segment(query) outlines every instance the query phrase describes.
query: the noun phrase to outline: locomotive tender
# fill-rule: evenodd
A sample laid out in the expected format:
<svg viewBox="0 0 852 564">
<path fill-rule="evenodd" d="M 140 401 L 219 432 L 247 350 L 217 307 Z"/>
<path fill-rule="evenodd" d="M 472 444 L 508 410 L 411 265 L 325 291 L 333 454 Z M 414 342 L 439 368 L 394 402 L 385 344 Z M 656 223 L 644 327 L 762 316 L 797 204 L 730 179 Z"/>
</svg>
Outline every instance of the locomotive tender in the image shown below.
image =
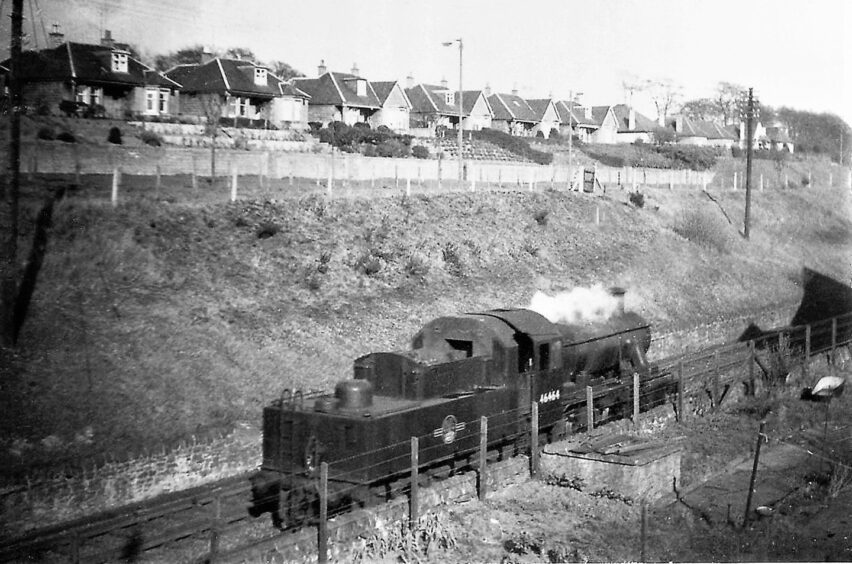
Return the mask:
<svg viewBox="0 0 852 564">
<path fill-rule="evenodd" d="M 630 399 L 621 378 L 637 373 L 646 378 L 651 371 L 645 357 L 651 341 L 649 325 L 639 314 L 623 311 L 623 290 L 613 289 L 619 299 L 620 309 L 606 321 L 569 324 L 553 323 L 540 314 L 526 309 L 505 309 L 443 317 L 430 321 L 413 337 L 411 351 L 370 353 L 354 361 L 354 378 L 337 383 L 334 393 L 308 399 L 286 394 L 263 410 L 263 463 L 253 482 L 255 499 L 275 500 L 272 514 L 305 500 L 323 460 L 333 468 L 329 481 L 346 488 L 372 486 L 409 471 L 409 437 L 420 437 L 420 463 L 425 466 L 457 461 L 460 453 L 471 453 L 479 441 L 478 424 L 470 424 L 485 415 L 489 418 L 489 443 L 509 444 L 529 428 L 524 420 L 534 400 L 539 402 L 539 428 L 556 438 L 586 422 L 586 406 L 581 389 L 594 386 L 596 420 L 608 409 L 619 410 Z"/>
</svg>

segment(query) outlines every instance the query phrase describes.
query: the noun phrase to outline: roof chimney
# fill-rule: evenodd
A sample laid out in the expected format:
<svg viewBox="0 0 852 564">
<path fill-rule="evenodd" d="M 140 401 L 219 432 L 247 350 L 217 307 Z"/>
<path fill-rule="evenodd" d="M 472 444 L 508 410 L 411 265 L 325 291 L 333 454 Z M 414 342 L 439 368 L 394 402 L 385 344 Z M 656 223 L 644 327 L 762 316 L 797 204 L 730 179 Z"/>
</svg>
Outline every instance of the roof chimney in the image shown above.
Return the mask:
<svg viewBox="0 0 852 564">
<path fill-rule="evenodd" d="M 111 34 L 111 30 L 104 30 L 104 34 L 101 40 L 101 46 L 112 48 L 114 45 L 114 41 Z"/>
<path fill-rule="evenodd" d="M 352 75 L 357 77 L 360 76 L 360 70 L 355 62 L 353 65 L 350 71 Z"/>
<path fill-rule="evenodd" d="M 484 89 L 483 93 L 486 98 L 491 96 L 492 92 L 490 85 L 490 84 L 487 83 Z"/>
<path fill-rule="evenodd" d="M 447 79 L 445 77 L 441 80 L 440 84 L 441 88 L 446 89 L 447 89 L 448 85 Z"/>
<path fill-rule="evenodd" d="M 49 47 L 57 47 L 61 45 L 64 41 L 64 34 L 61 32 L 59 23 L 53 23 L 52 26 L 52 30 L 49 35 Z"/>
<path fill-rule="evenodd" d="M 208 63 L 215 58 L 209 47 L 204 46 L 202 49 L 200 64 L 204 64 Z"/>
<path fill-rule="evenodd" d="M 324 60 L 321 60 L 319 65 L 317 69 L 317 75 L 320 76 L 326 74 L 327 70 Z"/>
<path fill-rule="evenodd" d="M 513 87 L 511 93 L 514 96 L 518 96 L 518 91 L 517 84 L 513 84 Z"/>
<path fill-rule="evenodd" d="M 406 78 L 406 88 L 410 89 L 414 87 L 415 85 L 414 78 L 413 76 L 410 72 L 409 74 Z"/>
</svg>

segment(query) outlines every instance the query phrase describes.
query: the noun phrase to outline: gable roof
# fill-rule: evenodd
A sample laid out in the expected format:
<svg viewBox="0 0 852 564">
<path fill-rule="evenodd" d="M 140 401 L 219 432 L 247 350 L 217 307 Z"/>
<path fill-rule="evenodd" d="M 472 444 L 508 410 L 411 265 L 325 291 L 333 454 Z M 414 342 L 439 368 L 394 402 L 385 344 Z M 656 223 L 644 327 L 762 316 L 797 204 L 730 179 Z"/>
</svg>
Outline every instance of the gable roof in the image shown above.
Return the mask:
<svg viewBox="0 0 852 564">
<path fill-rule="evenodd" d="M 370 83 L 381 105 L 382 105 L 383 107 L 394 88 L 398 86 L 398 81 L 379 81 Z M 406 94 L 405 90 L 401 86 L 399 88 L 409 108 L 411 108 L 411 103 Z"/>
<path fill-rule="evenodd" d="M 513 94 L 492 94 L 488 99 L 491 104 L 495 120 L 518 121 L 533 123 L 537 123 L 539 120 L 535 112 L 530 106 L 525 99 Z"/>
<path fill-rule="evenodd" d="M 553 100 L 549 98 L 545 99 L 528 99 L 526 100 L 528 104 L 532 109 L 535 113 L 539 121 L 543 119 L 546 112 L 551 103 L 555 104 Z M 557 117 L 560 117 L 557 110 Z"/>
<path fill-rule="evenodd" d="M 462 91 L 463 95 L 462 105 L 463 103 L 463 114 L 470 116 L 473 110 L 480 97 L 484 100 L 489 113 L 493 115 L 493 110 L 487 98 L 482 90 L 469 90 L 467 91 Z"/>
<path fill-rule="evenodd" d="M 412 104 L 412 112 L 418 113 L 454 116 L 458 117 L 458 108 L 457 104 L 447 104 L 445 95 L 452 92 L 454 101 L 456 93 L 446 87 L 437 85 L 425 84 L 421 83 L 411 88 L 405 89 L 406 94 L 409 98 Z M 463 100 L 462 115 L 469 115 L 469 110 Z"/>
<path fill-rule="evenodd" d="M 295 86 L 309 95 L 311 99 L 311 104 L 320 105 L 336 105 L 376 109 L 380 108 L 382 104 L 371 83 L 362 77 L 357 76 L 347 73 L 327 72 L 316 78 L 296 78 L 292 79 Z M 366 95 L 358 96 L 356 82 L 363 79 L 366 84 Z"/>
<path fill-rule="evenodd" d="M 629 116 L 631 109 L 627 104 L 616 104 L 612 109 L 618 123 L 618 133 L 637 132 L 653 132 L 657 125 L 655 121 L 634 110 L 634 129 L 629 129 Z"/>
<path fill-rule="evenodd" d="M 26 82 L 49 82 L 75 80 L 89 84 L 118 85 L 131 87 L 153 85 L 171 88 L 180 88 L 178 83 L 128 55 L 127 60 L 127 72 L 112 72 L 112 54 L 116 49 L 104 46 L 71 42 L 66 42 L 56 47 L 37 51 L 26 51 L 21 54 L 21 78 Z M 5 60 L 1 65 L 9 68 L 9 60 Z"/>
<path fill-rule="evenodd" d="M 782 126 L 769 126 L 765 128 L 766 132 L 766 136 L 770 141 L 778 143 L 792 143 L 792 140 L 789 136 L 786 128 Z"/>
</svg>

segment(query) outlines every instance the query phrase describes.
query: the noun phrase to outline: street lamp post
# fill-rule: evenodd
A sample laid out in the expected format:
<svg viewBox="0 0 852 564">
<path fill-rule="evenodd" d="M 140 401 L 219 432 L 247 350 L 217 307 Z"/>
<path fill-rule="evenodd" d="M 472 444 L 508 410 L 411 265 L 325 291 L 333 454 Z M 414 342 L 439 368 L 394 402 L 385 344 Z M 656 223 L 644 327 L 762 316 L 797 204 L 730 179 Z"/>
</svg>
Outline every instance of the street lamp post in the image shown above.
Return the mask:
<svg viewBox="0 0 852 564">
<path fill-rule="evenodd" d="M 463 134 L 463 88 L 462 84 L 463 70 L 463 42 L 461 37 L 455 40 L 443 43 L 444 46 L 450 46 L 454 43 L 458 42 L 459 52 L 459 85 L 458 108 L 458 174 L 459 181 L 460 185 L 464 181 Z"/>
</svg>

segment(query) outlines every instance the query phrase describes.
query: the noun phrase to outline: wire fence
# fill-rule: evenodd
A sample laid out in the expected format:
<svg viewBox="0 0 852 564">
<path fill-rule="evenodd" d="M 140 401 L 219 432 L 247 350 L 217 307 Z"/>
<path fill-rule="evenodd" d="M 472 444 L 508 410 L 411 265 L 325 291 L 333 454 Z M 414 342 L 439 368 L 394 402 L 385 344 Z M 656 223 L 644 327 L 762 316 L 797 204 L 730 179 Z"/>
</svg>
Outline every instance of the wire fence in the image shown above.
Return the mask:
<svg viewBox="0 0 852 564">
<path fill-rule="evenodd" d="M 679 423 L 715 410 L 732 397 L 759 393 L 758 382 L 785 381 L 793 371 L 800 371 L 804 378 L 810 378 L 810 365 L 816 355 L 825 355 L 828 362 L 836 360 L 839 348 L 852 345 L 852 313 L 811 324 L 767 331 L 747 341 L 729 343 L 691 354 L 668 358 L 656 363 L 644 377 L 637 374 L 623 380 L 590 381 L 590 385 L 566 391 L 557 402 L 535 402 L 490 416 L 482 416 L 457 423 L 459 431 L 452 445 L 434 442 L 434 432 L 426 433 L 348 457 L 320 463 L 312 474 L 301 477 L 296 488 L 278 487 L 269 490 L 265 497 L 255 498 L 253 503 L 273 507 L 273 517 L 281 530 L 293 532 L 307 525 L 316 525 L 318 561 L 328 561 L 329 521 L 360 507 L 402 498 L 406 499 L 409 527 L 415 527 L 424 511 L 421 488 L 430 482 L 458 475 L 474 478 L 477 497 L 486 499 L 494 463 L 522 454 L 528 456 L 530 475 L 539 473 L 540 446 L 575 431 L 581 438 L 601 426 L 625 418 L 638 430 L 641 413 L 670 404 Z M 251 541 L 223 552 L 219 548 L 220 536 L 245 518 L 245 508 L 223 507 L 221 498 L 215 496 L 207 506 L 208 514 L 145 541 L 153 547 L 190 534 L 205 533 L 209 538 L 207 561 L 280 540 L 280 533 Z M 293 401 L 302 405 L 321 394 L 317 391 L 304 395 L 285 391 L 278 400 L 280 408 Z M 71 542 L 71 562 L 81 561 L 79 548 Z M 829 453 L 810 452 L 830 460 Z M 104 554 L 115 555 L 116 548 L 110 548 Z"/>
</svg>

